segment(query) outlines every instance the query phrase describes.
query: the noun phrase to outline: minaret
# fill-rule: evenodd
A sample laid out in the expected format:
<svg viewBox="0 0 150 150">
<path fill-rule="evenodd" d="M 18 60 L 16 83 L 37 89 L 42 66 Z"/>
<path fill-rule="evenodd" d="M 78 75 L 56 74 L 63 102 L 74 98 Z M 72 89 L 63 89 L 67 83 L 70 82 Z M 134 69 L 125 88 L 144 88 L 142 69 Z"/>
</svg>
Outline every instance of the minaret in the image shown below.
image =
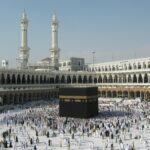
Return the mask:
<svg viewBox="0 0 150 150">
<path fill-rule="evenodd" d="M 52 31 L 51 44 L 52 46 L 50 50 L 51 52 L 51 56 L 50 54 L 51 60 L 51 65 L 54 70 L 58 70 L 59 68 L 59 53 L 60 49 L 58 47 L 58 21 L 56 15 L 53 15 L 52 18 L 52 22 L 51 27 Z"/>
<path fill-rule="evenodd" d="M 21 22 L 21 45 L 20 50 L 19 61 L 18 59 L 19 63 L 19 68 L 22 69 L 27 69 L 28 62 L 29 56 L 29 52 L 30 48 L 28 47 L 27 40 L 28 42 L 27 38 L 27 34 L 28 22 L 27 16 L 25 12 L 25 10 L 22 15 Z"/>
</svg>

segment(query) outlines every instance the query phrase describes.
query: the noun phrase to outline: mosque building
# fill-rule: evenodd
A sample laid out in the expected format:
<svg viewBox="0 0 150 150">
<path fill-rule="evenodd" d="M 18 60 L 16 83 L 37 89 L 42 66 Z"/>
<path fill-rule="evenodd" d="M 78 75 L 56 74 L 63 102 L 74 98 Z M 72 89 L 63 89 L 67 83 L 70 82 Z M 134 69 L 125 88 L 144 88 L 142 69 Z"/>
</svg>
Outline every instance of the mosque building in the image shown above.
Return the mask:
<svg viewBox="0 0 150 150">
<path fill-rule="evenodd" d="M 58 20 L 55 14 L 52 16 L 51 29 L 51 40 L 50 55 L 39 61 L 34 64 L 29 63 L 29 58 L 31 51 L 28 44 L 28 25 L 29 23 L 26 12 L 23 12 L 21 20 L 21 45 L 19 51 L 18 63 L 17 68 L 13 69 L 8 67 L 8 60 L 2 60 L 2 66 L 0 69 L 0 98 L 3 104 L 12 104 L 22 103 L 28 101 L 43 99 L 49 99 L 53 97 L 58 97 L 59 91 L 59 87 L 80 86 L 86 85 L 91 86 L 98 86 L 98 93 L 99 97 L 111 97 L 134 98 L 138 97 L 145 100 L 150 100 L 150 57 L 137 59 L 133 59 L 117 61 L 102 63 L 95 63 L 86 65 L 85 58 L 80 58 L 72 57 L 67 60 L 60 61 L 60 49 L 58 43 Z"/>
</svg>

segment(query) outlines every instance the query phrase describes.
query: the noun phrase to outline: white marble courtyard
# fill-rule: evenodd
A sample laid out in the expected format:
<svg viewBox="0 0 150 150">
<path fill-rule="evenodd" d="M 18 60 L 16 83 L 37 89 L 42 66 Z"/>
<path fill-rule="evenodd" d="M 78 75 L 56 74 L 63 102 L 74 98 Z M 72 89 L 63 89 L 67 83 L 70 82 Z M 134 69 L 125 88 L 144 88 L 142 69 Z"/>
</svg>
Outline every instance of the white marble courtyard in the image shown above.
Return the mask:
<svg viewBox="0 0 150 150">
<path fill-rule="evenodd" d="M 62 118 L 58 117 L 58 104 L 53 102 L 43 101 L 36 103 L 29 103 L 23 106 L 16 106 L 14 110 L 14 106 L 9 106 L 9 110 L 5 112 L 0 114 L 0 133 L 1 147 L 0 149 L 5 150 L 46 150 L 76 150 L 80 149 L 91 150 L 132 150 L 130 149 L 139 150 L 146 150 L 150 149 L 150 115 L 149 104 L 144 102 L 139 102 L 139 99 L 134 100 L 110 99 L 99 99 L 99 104 L 100 112 L 98 117 L 91 119 L 80 119 Z M 4 148 L 4 145 L 2 144 L 5 140 L 8 148 Z M 2 132 L 7 132 L 5 137 L 3 139 Z M 109 131 L 109 136 L 106 136 L 106 131 Z"/>
</svg>

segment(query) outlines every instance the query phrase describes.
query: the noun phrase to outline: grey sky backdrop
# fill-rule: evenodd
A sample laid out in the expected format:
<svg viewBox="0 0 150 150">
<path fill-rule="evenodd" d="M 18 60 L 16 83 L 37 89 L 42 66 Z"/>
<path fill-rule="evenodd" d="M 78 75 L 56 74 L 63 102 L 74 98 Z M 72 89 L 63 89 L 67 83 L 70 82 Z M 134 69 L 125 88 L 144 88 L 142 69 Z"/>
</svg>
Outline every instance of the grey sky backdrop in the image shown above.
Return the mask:
<svg viewBox="0 0 150 150">
<path fill-rule="evenodd" d="M 28 36 L 28 44 L 31 49 L 30 52 L 30 57 L 29 61 L 32 63 L 44 58 L 50 56 L 49 50 L 51 46 L 51 30 L 50 26 L 52 13 L 56 12 L 59 22 L 59 46 L 61 50 L 60 55 L 62 59 L 68 58 L 72 56 L 79 57 L 85 57 L 87 63 L 92 63 L 92 51 L 96 51 L 95 60 L 97 62 L 103 62 L 108 61 L 134 58 L 149 57 L 150 55 L 150 0 L 42 0 L 1 0 L 0 3 L 0 60 L 4 59 L 8 59 L 11 66 L 16 66 L 16 59 L 19 55 L 20 39 L 20 20 L 23 10 L 25 9 L 27 13 L 29 21 Z"/>
</svg>

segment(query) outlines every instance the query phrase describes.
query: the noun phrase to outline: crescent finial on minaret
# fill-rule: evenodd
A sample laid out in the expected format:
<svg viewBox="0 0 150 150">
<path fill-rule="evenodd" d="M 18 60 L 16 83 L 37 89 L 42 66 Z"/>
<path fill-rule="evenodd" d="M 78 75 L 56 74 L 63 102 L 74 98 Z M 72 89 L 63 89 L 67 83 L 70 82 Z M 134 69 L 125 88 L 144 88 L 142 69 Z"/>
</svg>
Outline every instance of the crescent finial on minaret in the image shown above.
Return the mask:
<svg viewBox="0 0 150 150">
<path fill-rule="evenodd" d="M 57 23 L 58 22 L 57 18 L 56 11 L 54 11 L 52 17 L 52 23 Z"/>
<path fill-rule="evenodd" d="M 22 19 L 28 20 L 27 19 L 27 17 L 25 9 L 24 10 L 22 15 Z"/>
</svg>

